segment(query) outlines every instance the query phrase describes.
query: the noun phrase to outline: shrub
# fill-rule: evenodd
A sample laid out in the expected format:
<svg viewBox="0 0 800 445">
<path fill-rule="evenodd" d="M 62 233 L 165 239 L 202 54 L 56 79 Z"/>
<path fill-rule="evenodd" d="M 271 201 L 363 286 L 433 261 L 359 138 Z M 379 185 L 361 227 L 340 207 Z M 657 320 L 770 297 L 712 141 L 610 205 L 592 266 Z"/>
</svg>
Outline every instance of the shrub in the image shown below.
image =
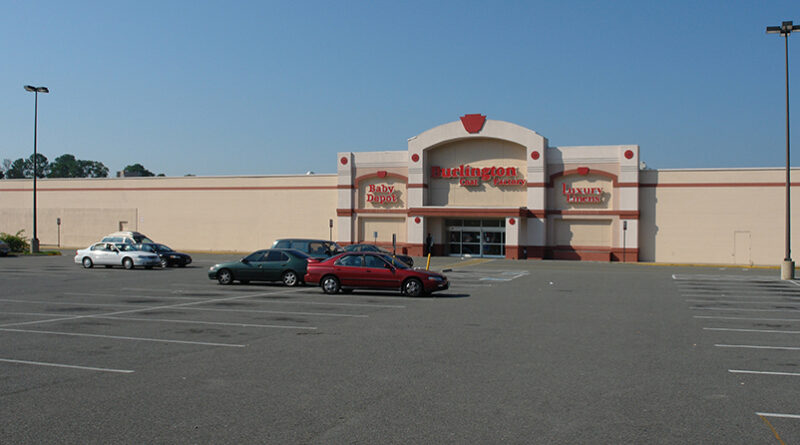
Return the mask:
<svg viewBox="0 0 800 445">
<path fill-rule="evenodd" d="M 0 239 L 6 242 L 9 246 L 11 252 L 21 253 L 29 250 L 30 246 L 27 240 L 23 235 L 24 229 L 19 231 L 14 235 L 12 235 L 4 232 L 0 232 Z"/>
</svg>

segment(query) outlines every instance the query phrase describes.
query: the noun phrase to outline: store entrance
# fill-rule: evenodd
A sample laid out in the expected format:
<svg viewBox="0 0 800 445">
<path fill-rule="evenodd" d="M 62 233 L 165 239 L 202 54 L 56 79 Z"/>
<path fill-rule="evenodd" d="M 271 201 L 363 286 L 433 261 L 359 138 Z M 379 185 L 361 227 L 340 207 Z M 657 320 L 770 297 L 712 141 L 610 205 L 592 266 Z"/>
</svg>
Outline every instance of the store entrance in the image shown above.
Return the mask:
<svg viewBox="0 0 800 445">
<path fill-rule="evenodd" d="M 505 219 L 447 219 L 445 223 L 448 242 L 447 255 L 454 256 L 496 257 L 500 258 L 505 257 Z"/>
</svg>

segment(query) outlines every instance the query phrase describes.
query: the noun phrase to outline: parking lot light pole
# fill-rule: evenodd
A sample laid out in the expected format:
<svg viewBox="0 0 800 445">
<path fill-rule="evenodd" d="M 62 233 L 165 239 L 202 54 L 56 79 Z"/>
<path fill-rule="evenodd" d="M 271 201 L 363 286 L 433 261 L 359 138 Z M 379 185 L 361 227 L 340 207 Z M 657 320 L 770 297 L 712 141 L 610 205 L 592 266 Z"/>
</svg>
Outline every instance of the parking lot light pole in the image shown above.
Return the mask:
<svg viewBox="0 0 800 445">
<path fill-rule="evenodd" d="M 789 109 L 789 87 L 788 54 L 788 36 L 794 31 L 800 30 L 800 25 L 793 25 L 793 21 L 783 21 L 780 26 L 768 26 L 765 33 L 772 34 L 779 34 L 785 38 L 785 79 L 786 101 L 786 178 L 785 194 L 786 196 L 785 211 L 785 257 L 781 265 L 781 279 L 786 280 L 790 280 L 794 279 L 794 271 L 795 265 L 791 258 L 790 193 L 790 132 Z"/>
<path fill-rule="evenodd" d="M 31 253 L 39 253 L 39 241 L 37 235 L 37 194 L 36 183 L 38 170 L 37 167 L 37 137 L 38 115 L 38 93 L 49 93 L 48 88 L 43 86 L 37 87 L 29 85 L 25 85 L 24 88 L 26 91 L 35 93 L 35 109 L 34 132 L 34 145 L 33 168 L 33 237 L 31 241 Z"/>
</svg>

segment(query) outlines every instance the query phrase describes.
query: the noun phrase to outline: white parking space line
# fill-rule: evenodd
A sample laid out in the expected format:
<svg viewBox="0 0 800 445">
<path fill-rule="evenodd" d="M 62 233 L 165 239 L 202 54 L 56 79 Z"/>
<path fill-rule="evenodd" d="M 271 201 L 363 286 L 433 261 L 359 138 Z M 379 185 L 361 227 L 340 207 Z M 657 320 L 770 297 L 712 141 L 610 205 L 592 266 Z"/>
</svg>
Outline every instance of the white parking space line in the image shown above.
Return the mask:
<svg viewBox="0 0 800 445">
<path fill-rule="evenodd" d="M 23 364 L 41 366 L 56 367 L 76 369 L 95 371 L 103 372 L 124 373 L 131 373 L 136 372 L 132 370 L 128 370 L 105 368 L 92 367 L 84 366 L 61 364 L 41 362 L 20 360 L 6 359 L 0 358 L 0 362 L 6 362 L 8 363 Z"/>
<path fill-rule="evenodd" d="M 335 306 L 365 307 L 378 308 L 405 309 L 406 305 L 389 305 L 365 303 L 349 303 L 327 302 L 292 301 L 268 300 L 258 300 L 259 303 L 278 304 L 308 305 Z"/>
<path fill-rule="evenodd" d="M 221 298 L 197 301 L 176 304 L 157 306 L 152 306 L 103 314 L 103 316 L 119 315 L 123 314 L 150 311 L 152 310 L 174 308 L 202 304 L 212 303 L 265 296 L 273 295 L 276 293 L 265 293 L 261 293 L 244 295 L 226 298 Z M 0 327 L 4 327 L 25 325 L 45 323 L 55 322 L 95 317 L 95 314 L 86 314 L 67 317 L 61 317 L 44 320 L 2 324 Z"/>
<path fill-rule="evenodd" d="M 719 344 L 715 344 L 714 347 L 733 348 L 755 349 L 774 350 L 788 350 L 795 351 L 800 350 L 800 347 L 786 346 L 772 346 L 750 345 L 737 345 Z"/>
<path fill-rule="evenodd" d="M 315 312 L 282 311 L 263 310 L 251 309 L 227 309 L 213 308 L 191 307 L 183 307 L 182 310 L 206 311 L 223 312 L 261 313 L 284 315 L 299 315 L 306 316 L 329 317 L 341 317 L 364 318 L 368 318 L 368 315 L 358 314 L 323 313 Z"/>
<path fill-rule="evenodd" d="M 83 293 L 69 292 L 65 292 L 61 295 L 74 296 L 92 296 L 105 297 L 128 298 L 152 298 L 175 299 L 184 299 L 199 300 L 204 297 L 171 296 L 164 296 L 142 295 L 124 295 L 108 293 Z"/>
<path fill-rule="evenodd" d="M 795 419 L 800 419 L 800 414 L 787 414 L 775 413 L 759 412 L 754 413 L 759 416 L 768 417 L 788 418 Z"/>
<path fill-rule="evenodd" d="M 763 371 L 741 370 L 736 370 L 730 369 L 728 372 L 738 374 L 749 374 L 764 375 L 787 376 L 800 376 L 800 373 L 781 372 L 771 371 Z"/>
<path fill-rule="evenodd" d="M 0 331 L 9 332 L 42 334 L 100 338 L 122 340 L 169 343 L 208 346 L 231 347 L 244 347 L 247 345 L 239 344 L 234 344 L 192 341 L 174 340 L 150 338 L 106 335 L 68 332 L 16 329 L 0 328 Z"/>
<path fill-rule="evenodd" d="M 767 333 L 790 334 L 800 334 L 800 331 L 771 330 L 751 329 L 744 329 L 726 328 L 704 327 L 703 330 L 716 331 L 724 331 L 739 332 L 762 333 Z"/>
<path fill-rule="evenodd" d="M 787 301 L 747 301 L 725 300 L 721 300 L 709 299 L 705 300 L 693 299 L 687 299 L 686 302 L 695 303 L 707 303 L 730 304 L 795 304 L 795 302 Z"/>
<path fill-rule="evenodd" d="M 697 310 L 720 311 L 749 312 L 796 312 L 800 309 L 793 308 L 781 309 L 756 309 L 734 308 L 729 308 L 707 307 L 692 307 L 691 310 Z"/>
<path fill-rule="evenodd" d="M 132 321 L 153 322 L 178 323 L 189 324 L 203 324 L 208 325 L 231 326 L 240 327 L 263 328 L 291 329 L 308 330 L 317 330 L 317 327 L 302 326 L 280 325 L 257 324 L 226 322 L 217 322 L 194 320 L 166 319 L 148 318 L 121 317 L 109 316 L 103 316 L 93 316 L 90 318 Z"/>
<path fill-rule="evenodd" d="M 800 322 L 800 319 L 792 318 L 772 318 L 750 317 L 737 317 L 715 316 L 701 316 L 697 315 L 692 318 L 705 319 L 732 320 L 749 321 L 777 321 L 796 322 Z"/>
</svg>

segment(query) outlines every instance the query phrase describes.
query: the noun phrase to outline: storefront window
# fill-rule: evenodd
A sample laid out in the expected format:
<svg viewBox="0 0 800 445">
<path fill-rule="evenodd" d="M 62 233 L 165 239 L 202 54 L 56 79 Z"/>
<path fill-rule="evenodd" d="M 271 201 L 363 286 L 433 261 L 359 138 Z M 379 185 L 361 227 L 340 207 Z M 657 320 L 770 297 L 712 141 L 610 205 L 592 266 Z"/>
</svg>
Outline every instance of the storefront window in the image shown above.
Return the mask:
<svg viewBox="0 0 800 445">
<path fill-rule="evenodd" d="M 505 256 L 505 219 L 473 220 L 449 219 L 445 221 L 447 226 L 448 252 L 449 255 L 489 256 L 500 257 Z"/>
</svg>

